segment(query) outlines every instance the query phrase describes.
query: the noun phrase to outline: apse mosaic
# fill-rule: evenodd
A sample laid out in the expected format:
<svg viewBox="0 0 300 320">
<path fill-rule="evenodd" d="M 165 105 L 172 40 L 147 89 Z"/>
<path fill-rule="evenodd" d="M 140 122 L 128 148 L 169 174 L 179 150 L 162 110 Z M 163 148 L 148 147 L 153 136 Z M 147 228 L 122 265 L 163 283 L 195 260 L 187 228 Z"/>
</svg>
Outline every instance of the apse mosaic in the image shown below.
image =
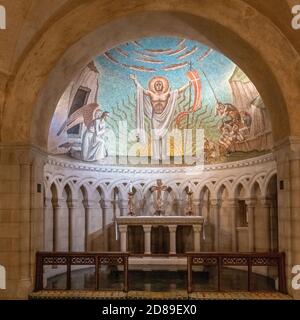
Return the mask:
<svg viewBox="0 0 300 320">
<path fill-rule="evenodd" d="M 219 52 L 200 43 L 192 40 L 171 37 L 153 37 L 125 43 L 102 54 L 87 65 L 70 84 L 59 101 L 51 123 L 48 146 L 50 152 L 67 156 L 83 161 L 100 163 L 133 164 L 149 165 L 153 162 L 173 164 L 194 164 L 199 156 L 206 164 L 239 160 L 267 153 L 272 146 L 271 126 L 266 108 L 254 85 L 238 66 Z M 185 160 L 189 157 L 189 163 Z"/>
</svg>

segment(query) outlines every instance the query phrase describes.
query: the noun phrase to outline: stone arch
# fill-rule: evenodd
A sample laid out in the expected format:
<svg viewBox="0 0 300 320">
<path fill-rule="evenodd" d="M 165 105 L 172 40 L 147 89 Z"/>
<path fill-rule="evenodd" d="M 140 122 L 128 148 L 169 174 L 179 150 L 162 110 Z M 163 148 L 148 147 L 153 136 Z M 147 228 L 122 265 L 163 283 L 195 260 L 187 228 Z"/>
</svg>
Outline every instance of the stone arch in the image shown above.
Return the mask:
<svg viewBox="0 0 300 320">
<path fill-rule="evenodd" d="M 209 193 L 211 194 L 212 193 L 211 189 L 210 189 L 208 184 L 204 184 L 203 187 L 202 185 L 199 193 L 199 197 L 201 201 L 202 200 L 204 199 L 206 194 Z"/>
<path fill-rule="evenodd" d="M 107 191 L 108 195 L 112 194 L 113 191 L 117 188 L 120 196 L 122 200 L 126 200 L 127 198 L 126 192 L 127 192 L 128 183 L 127 179 L 120 179 L 112 182 L 109 186 Z M 124 183 L 126 183 L 126 188 L 123 184 Z"/>
<path fill-rule="evenodd" d="M 66 176 L 61 182 L 62 189 L 63 187 L 64 189 L 67 184 L 73 194 L 75 195 L 78 190 L 80 187 L 80 178 L 76 176 Z"/>
<path fill-rule="evenodd" d="M 220 179 L 216 179 L 211 182 L 212 186 L 213 195 L 217 200 L 219 191 L 222 186 L 222 185 L 226 187 L 227 191 L 230 196 L 233 196 L 232 193 L 234 181 L 236 180 L 236 177 L 234 176 L 227 176 L 225 177 Z"/>
<path fill-rule="evenodd" d="M 68 182 L 64 184 L 62 196 L 64 197 L 67 202 L 70 201 L 71 201 L 75 198 L 74 189 L 72 185 L 71 186 L 69 182 Z"/>
<path fill-rule="evenodd" d="M 249 191 L 250 197 L 253 197 L 254 195 L 254 188 L 256 188 L 255 184 L 256 185 L 259 187 L 261 196 L 264 196 L 264 192 L 263 187 L 264 181 L 267 174 L 265 171 L 254 176 L 251 180 L 249 184 Z"/>
<path fill-rule="evenodd" d="M 109 199 L 109 194 L 108 189 L 104 181 L 103 181 L 99 183 L 95 186 L 95 190 L 100 194 L 102 200 L 106 200 Z"/>
<path fill-rule="evenodd" d="M 61 179 L 62 181 L 63 177 L 62 175 L 61 178 L 56 176 L 53 176 L 49 181 L 50 189 L 52 193 L 52 188 L 56 187 L 55 188 L 56 196 L 59 197 L 61 197 L 63 189 L 60 181 Z"/>
<path fill-rule="evenodd" d="M 285 70 L 285 74 L 279 74 L 267 49 L 265 41 L 254 38 L 255 33 L 266 32 L 274 45 L 273 49 L 276 53 L 277 61 L 296 61 L 296 54 L 287 40 L 278 31 L 272 23 L 259 12 L 242 1 L 232 1 L 232 6 L 228 7 L 220 2 L 205 4 L 195 4 L 191 2 L 189 7 L 185 3 L 181 5 L 176 4 L 176 11 L 168 12 L 172 0 L 166 2 L 153 4 L 144 3 L 139 6 L 128 5 L 127 9 L 124 14 L 137 14 L 133 17 L 121 18 L 114 23 L 126 23 L 129 29 L 122 39 L 110 36 L 109 38 L 113 39 L 119 43 L 140 36 L 153 35 L 166 30 L 168 34 L 174 34 L 194 38 L 200 37 L 196 30 L 203 30 L 202 41 L 208 38 L 219 50 L 223 52 L 238 64 L 253 80 L 261 94 L 267 106 L 272 110 L 272 101 L 276 107 L 276 112 L 272 113 L 273 129 L 276 137 L 289 134 L 290 129 L 286 106 L 298 100 L 291 95 L 294 91 L 296 95 L 298 90 L 289 90 L 285 86 L 283 79 L 289 79 L 289 86 L 297 88 L 299 81 L 299 76 L 291 70 Z M 114 30 L 112 21 L 115 17 L 122 15 L 116 10 L 110 10 L 111 18 L 105 16 L 106 10 L 101 10 L 96 2 L 83 5 L 70 11 L 67 18 L 58 20 L 53 19 L 52 24 L 48 26 L 37 40 L 35 45 L 28 49 L 27 54 L 23 56 L 23 63 L 18 63 L 17 74 L 10 86 L 12 94 L 7 103 L 14 104 L 15 100 L 20 100 L 23 93 L 24 81 L 30 81 L 31 77 L 35 80 L 28 95 L 27 104 L 33 106 L 36 94 L 44 84 L 43 80 L 60 60 L 66 72 L 67 60 L 63 53 L 69 47 L 69 55 L 74 50 L 82 47 L 83 43 L 87 44 L 88 40 L 85 36 L 94 30 L 101 29 L 101 35 L 105 34 L 103 28 Z M 63 41 L 58 36 L 63 33 L 56 31 L 68 24 L 72 25 L 69 37 Z M 45 135 L 38 138 L 35 127 L 31 125 L 32 129 L 31 135 L 32 141 L 41 145 L 45 145 Z M 37 69 L 23 76 L 28 67 L 33 56 L 36 56 Z M 49 110 L 43 110 L 45 123 L 49 123 L 53 111 Z M 13 121 L 5 121 L 4 132 L 13 136 L 9 123 L 17 123 Z M 61 44 L 59 50 L 54 50 L 53 57 L 48 57 L 51 46 L 57 47 L 56 41 Z M 54 39 L 47 47 L 47 51 L 41 45 L 44 38 Z M 238 24 L 234 16 L 243 16 L 247 24 Z M 268 86 L 264 84 L 261 74 L 270 74 Z M 285 119 L 279 123 L 287 123 L 285 130 L 280 129 L 282 133 L 278 132 L 279 119 Z M 89 62 L 85 54 L 77 60 L 82 64 Z M 87 28 L 83 28 L 86 22 L 86 13 L 91 15 Z M 68 72 L 65 80 L 71 79 L 76 71 Z M 43 118 L 38 107 L 34 119 Z M 4 116 L 15 117 L 14 110 L 10 110 Z M 29 136 L 29 128 L 24 128 L 26 132 L 22 132 L 21 137 Z M 251 66 L 244 61 L 256 61 L 256 67 Z M 247 12 L 251 12 L 251 21 L 243 15 Z M 284 54 L 277 49 L 282 46 L 286 47 Z M 170 24 L 171 17 L 177 19 L 176 23 Z M 216 37 L 221 31 L 224 37 Z M 81 27 L 81 31 L 75 29 L 77 25 Z M 234 50 L 233 46 L 238 46 L 240 50 Z M 32 118 L 32 113 L 28 112 L 28 116 Z M 155 8 L 155 13 L 149 11 Z M 114 46 L 111 41 L 109 47 Z M 292 128 L 296 130 L 294 122 Z M 182 28 L 184 23 L 187 28 Z M 221 38 L 226 38 L 226 43 Z M 94 51 L 89 57 L 94 56 Z M 39 58 L 44 63 L 39 63 Z M 63 26 L 60 20 L 64 20 Z M 103 42 L 103 50 L 106 50 Z M 235 52 L 241 52 L 237 56 Z M 52 91 L 48 87 L 47 92 Z M 262 23 L 265 28 L 261 27 Z"/>
<path fill-rule="evenodd" d="M 226 181 L 221 181 L 216 187 L 213 194 L 216 198 L 215 199 L 221 200 L 225 192 L 228 198 L 230 198 L 232 194 L 229 182 L 225 180 Z"/>
<path fill-rule="evenodd" d="M 52 201 L 55 200 L 57 200 L 59 196 L 59 189 L 56 183 L 54 182 L 56 181 L 53 181 L 50 186 L 51 196 Z"/>
<path fill-rule="evenodd" d="M 248 189 L 243 180 L 239 180 L 235 185 L 234 190 L 234 195 L 236 199 L 247 199 L 249 198 L 249 194 Z"/>
<path fill-rule="evenodd" d="M 150 191 L 151 187 L 155 185 L 156 184 L 156 180 L 151 180 L 153 179 L 149 180 L 144 184 L 142 191 L 142 195 L 144 198 L 149 191 Z M 164 180 L 163 183 L 165 184 Z"/>
<path fill-rule="evenodd" d="M 268 185 L 269 187 L 270 181 L 276 176 L 277 178 L 277 170 L 272 170 L 272 171 L 268 173 L 265 177 L 264 182 L 262 187 L 263 193 L 264 194 L 266 195 L 268 190 Z"/>
<path fill-rule="evenodd" d="M 180 195 L 187 191 L 185 190 L 189 187 L 190 187 L 193 193 L 194 192 L 195 194 L 196 189 L 196 185 L 194 184 L 194 180 L 192 179 L 188 180 L 184 180 L 180 182 L 180 185 L 178 189 L 179 195 Z"/>
<path fill-rule="evenodd" d="M 199 184 L 196 188 L 196 192 L 199 196 L 200 199 L 204 198 L 202 196 L 202 194 L 203 190 L 205 189 L 209 190 L 210 194 L 213 194 L 214 189 L 214 185 L 210 179 L 207 181 L 205 181 Z"/>
<path fill-rule="evenodd" d="M 253 199 L 257 199 L 262 197 L 263 196 L 260 183 L 257 180 L 253 182 L 251 186 L 249 194 L 251 196 L 248 198 Z"/>
</svg>

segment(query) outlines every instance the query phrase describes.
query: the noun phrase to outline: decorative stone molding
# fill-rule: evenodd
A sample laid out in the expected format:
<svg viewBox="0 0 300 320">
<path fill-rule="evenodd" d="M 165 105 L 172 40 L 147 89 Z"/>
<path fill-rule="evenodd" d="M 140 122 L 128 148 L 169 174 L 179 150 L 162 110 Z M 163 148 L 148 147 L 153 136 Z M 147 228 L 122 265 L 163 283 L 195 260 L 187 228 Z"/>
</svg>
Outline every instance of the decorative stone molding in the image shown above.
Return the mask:
<svg viewBox="0 0 300 320">
<path fill-rule="evenodd" d="M 100 164 L 91 164 L 83 162 L 76 161 L 72 159 L 67 159 L 57 156 L 49 156 L 47 162 L 49 165 L 78 170 L 84 171 L 113 173 L 128 174 L 171 174 L 186 173 L 194 168 L 196 169 L 198 168 L 190 166 L 186 167 L 147 167 L 115 166 Z M 202 166 L 203 171 L 209 171 L 222 170 L 245 167 L 251 166 L 272 161 L 274 160 L 273 153 L 261 156 L 244 160 L 214 164 L 210 164 Z"/>
<path fill-rule="evenodd" d="M 207 189 L 210 194 L 211 202 L 213 206 L 218 204 L 222 188 L 226 189 L 230 198 L 233 198 L 238 189 L 239 185 L 242 185 L 246 198 L 251 198 L 253 187 L 257 183 L 260 189 L 261 196 L 265 196 L 267 192 L 267 186 L 272 176 L 276 174 L 276 165 L 272 158 L 272 153 L 264 156 L 233 163 L 227 163 L 211 166 L 204 166 L 210 170 L 205 170 L 201 173 L 191 176 L 187 176 L 184 168 L 170 168 L 163 167 L 159 168 L 155 168 L 108 166 L 98 165 L 86 163 L 77 163 L 73 160 L 65 159 L 61 157 L 49 157 L 47 165 L 45 166 L 44 183 L 45 197 L 52 198 L 51 186 L 56 188 L 56 193 L 61 199 L 65 185 L 69 185 L 71 193 L 72 199 L 76 199 L 79 193 L 82 188 L 86 190 L 86 201 L 92 200 L 97 198 L 101 203 L 101 209 L 110 209 L 114 190 L 118 189 L 118 203 L 115 204 L 120 208 L 122 216 L 127 214 L 128 200 L 127 188 L 130 181 L 134 178 L 134 187 L 136 191 L 134 196 L 134 200 L 137 210 L 142 210 L 151 206 L 150 188 L 156 183 L 156 179 L 161 178 L 164 184 L 168 186 L 171 191 L 166 193 L 165 204 L 172 202 L 178 210 L 178 214 L 183 214 L 182 209 L 186 202 L 186 187 L 192 184 L 195 199 L 193 204 L 195 209 L 198 205 L 197 199 L 201 201 L 205 201 L 203 198 Z M 218 171 L 211 169 L 218 167 Z"/>
</svg>

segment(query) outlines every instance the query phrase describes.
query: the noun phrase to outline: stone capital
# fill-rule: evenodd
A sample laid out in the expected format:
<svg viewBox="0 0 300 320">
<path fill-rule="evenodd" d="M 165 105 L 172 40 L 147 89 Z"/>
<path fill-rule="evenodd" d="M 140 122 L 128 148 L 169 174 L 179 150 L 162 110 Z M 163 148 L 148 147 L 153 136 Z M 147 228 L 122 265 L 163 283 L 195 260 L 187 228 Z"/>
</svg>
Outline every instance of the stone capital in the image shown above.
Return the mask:
<svg viewBox="0 0 300 320">
<path fill-rule="evenodd" d="M 224 207 L 230 208 L 234 208 L 238 207 L 238 203 L 236 199 L 227 199 L 223 201 L 222 205 L 224 205 Z"/>
<path fill-rule="evenodd" d="M 258 199 L 260 203 L 261 206 L 264 207 L 268 208 L 271 207 L 272 203 L 271 199 L 264 197 L 262 197 Z"/>
<path fill-rule="evenodd" d="M 214 207 L 219 207 L 220 205 L 220 200 L 218 199 L 210 199 L 210 205 Z"/>
<path fill-rule="evenodd" d="M 152 225 L 143 225 L 143 229 L 145 233 L 150 233 L 152 228 Z"/>
<path fill-rule="evenodd" d="M 67 205 L 69 209 L 75 209 L 79 207 L 79 200 L 71 199 L 73 200 L 67 201 Z"/>
<path fill-rule="evenodd" d="M 245 199 L 245 204 L 246 202 L 247 207 L 252 208 L 254 208 L 256 204 L 256 200 L 251 198 L 247 199 Z"/>
<path fill-rule="evenodd" d="M 63 198 L 59 198 L 57 199 L 52 199 L 53 208 L 67 208 L 67 203 L 65 199 Z"/>
<path fill-rule="evenodd" d="M 118 226 L 120 233 L 126 233 L 128 228 L 128 226 L 126 225 L 118 225 Z"/>
<path fill-rule="evenodd" d="M 171 233 L 175 233 L 177 229 L 177 225 L 168 225 L 169 231 Z"/>
<path fill-rule="evenodd" d="M 128 210 L 129 206 L 128 200 L 121 200 L 119 201 L 118 202 L 118 207 L 122 210 Z"/>
<path fill-rule="evenodd" d="M 99 201 L 95 200 L 85 200 L 83 201 L 83 205 L 86 209 L 90 209 L 97 208 L 99 207 Z"/>
<path fill-rule="evenodd" d="M 193 205 L 196 205 L 197 206 L 202 204 L 203 200 L 199 199 L 193 199 Z"/>
<path fill-rule="evenodd" d="M 112 209 L 113 207 L 111 200 L 103 200 L 102 199 L 101 204 L 102 209 Z"/>
<path fill-rule="evenodd" d="M 44 207 L 47 208 L 52 208 L 52 204 L 53 206 L 52 202 L 52 198 L 45 197 L 44 200 Z"/>
<path fill-rule="evenodd" d="M 194 233 L 200 233 L 202 229 L 202 225 L 193 225 L 193 229 Z"/>
</svg>

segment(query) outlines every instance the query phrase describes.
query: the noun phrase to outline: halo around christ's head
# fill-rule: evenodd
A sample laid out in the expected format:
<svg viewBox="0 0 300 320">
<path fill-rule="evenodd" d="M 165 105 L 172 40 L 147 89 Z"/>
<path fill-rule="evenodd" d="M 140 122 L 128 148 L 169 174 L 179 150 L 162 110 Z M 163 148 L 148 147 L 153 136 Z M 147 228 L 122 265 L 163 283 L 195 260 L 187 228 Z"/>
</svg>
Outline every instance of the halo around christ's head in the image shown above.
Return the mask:
<svg viewBox="0 0 300 320">
<path fill-rule="evenodd" d="M 168 92 L 169 88 L 169 82 L 167 78 L 161 76 L 157 76 L 150 79 L 148 85 L 149 91 L 156 93 L 158 91 L 155 88 L 155 84 L 157 81 L 161 81 L 163 85 L 163 88 L 162 93 L 164 93 Z"/>
</svg>

